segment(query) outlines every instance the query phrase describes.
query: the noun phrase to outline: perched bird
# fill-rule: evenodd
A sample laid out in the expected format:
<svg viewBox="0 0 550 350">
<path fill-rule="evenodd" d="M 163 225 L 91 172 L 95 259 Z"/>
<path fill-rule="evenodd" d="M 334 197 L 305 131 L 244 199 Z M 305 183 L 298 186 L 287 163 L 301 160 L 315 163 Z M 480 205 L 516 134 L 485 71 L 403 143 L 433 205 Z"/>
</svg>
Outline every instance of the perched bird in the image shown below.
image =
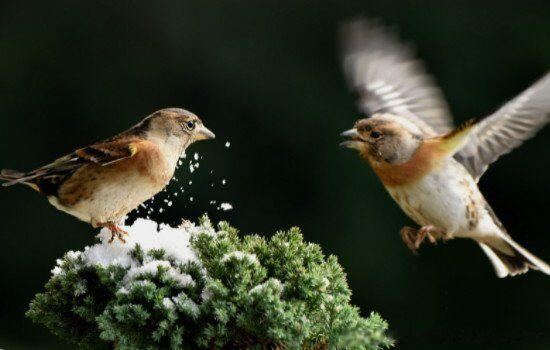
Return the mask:
<svg viewBox="0 0 550 350">
<path fill-rule="evenodd" d="M 166 108 L 153 113 L 128 130 L 106 140 L 81 148 L 42 167 L 27 173 L 10 170 L 1 170 L 0 179 L 6 181 L 2 186 L 9 186 L 20 183 L 27 185 L 46 196 L 53 206 L 97 227 L 108 227 L 111 231 L 111 241 L 116 237 L 122 241 L 124 232 L 118 225 L 125 215 L 162 190 L 173 176 L 178 160 L 189 145 L 198 140 L 214 139 L 215 135 L 203 125 L 202 121 L 191 112 L 178 108 Z"/>
<path fill-rule="evenodd" d="M 433 243 L 438 239 L 448 240 L 456 237 L 469 238 L 476 241 L 488 257 L 499 277 L 524 273 L 530 268 L 550 274 L 550 266 L 526 250 L 512 239 L 479 190 L 477 182 L 488 166 L 502 155 L 517 147 L 550 121 L 550 72 L 532 86 L 478 123 L 468 122 L 453 130 L 450 113 L 441 93 L 409 47 L 400 43 L 394 33 L 372 21 L 360 19 L 344 25 L 341 32 L 344 71 L 351 89 L 358 93 L 360 111 L 369 117 L 357 121 L 352 129 L 341 134 L 351 139 L 341 143 L 341 146 L 357 150 L 361 157 L 369 163 L 389 193 L 407 215 L 420 225 L 420 229 L 405 227 L 400 232 L 407 246 L 415 252 L 426 237 Z"/>
</svg>

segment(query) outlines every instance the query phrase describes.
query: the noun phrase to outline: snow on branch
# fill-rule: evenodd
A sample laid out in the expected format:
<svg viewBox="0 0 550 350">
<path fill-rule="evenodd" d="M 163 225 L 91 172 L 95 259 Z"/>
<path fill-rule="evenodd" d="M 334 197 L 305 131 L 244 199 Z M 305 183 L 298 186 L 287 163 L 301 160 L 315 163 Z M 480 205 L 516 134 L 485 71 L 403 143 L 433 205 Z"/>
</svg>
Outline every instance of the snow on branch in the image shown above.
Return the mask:
<svg viewBox="0 0 550 350">
<path fill-rule="evenodd" d="M 98 243 L 79 252 L 70 251 L 57 261 L 44 292 L 36 295 L 27 314 L 33 320 L 46 326 L 55 334 L 81 348 L 94 349 L 286 349 L 386 349 L 393 344 L 386 334 L 387 323 L 374 312 L 367 318 L 361 317 L 358 309 L 350 304 L 350 293 L 343 270 L 334 256 L 325 257 L 319 246 L 305 242 L 297 227 L 268 239 L 255 235 L 239 237 L 236 230 L 223 222 L 215 229 L 205 216 L 198 225 L 187 223 L 178 228 L 161 225 L 158 231 L 156 222 L 140 219 L 127 229 L 130 234 L 125 245 L 119 242 L 107 243 L 110 235 L 105 229 L 98 234 Z"/>
</svg>

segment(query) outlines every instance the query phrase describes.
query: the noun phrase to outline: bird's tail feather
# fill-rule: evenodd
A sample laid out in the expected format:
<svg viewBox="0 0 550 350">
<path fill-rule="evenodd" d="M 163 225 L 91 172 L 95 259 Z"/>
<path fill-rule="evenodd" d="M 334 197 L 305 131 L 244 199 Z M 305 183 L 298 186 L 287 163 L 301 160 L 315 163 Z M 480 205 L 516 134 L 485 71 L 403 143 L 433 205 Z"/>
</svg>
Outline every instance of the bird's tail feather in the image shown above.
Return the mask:
<svg viewBox="0 0 550 350">
<path fill-rule="evenodd" d="M 8 169 L 3 169 L 1 170 L 0 171 L 0 180 L 8 181 L 12 181 L 16 180 L 25 176 L 25 173 L 20 172 L 20 171 Z"/>
<path fill-rule="evenodd" d="M 7 181 L 1 185 L 4 187 L 11 186 L 19 183 L 23 183 L 28 185 L 32 185 L 30 184 L 25 182 L 31 179 L 35 176 L 28 176 L 28 174 L 19 171 L 7 169 L 4 169 L 0 170 L 0 180 Z"/>
<path fill-rule="evenodd" d="M 522 247 L 511 238 L 507 236 L 498 236 L 498 242 L 487 241 L 483 243 L 479 242 L 480 248 L 485 252 L 492 264 L 498 277 L 502 278 L 508 276 L 514 276 L 520 274 L 526 273 L 529 269 L 538 270 L 550 276 L 550 266 L 546 263 Z M 506 245 L 506 249 L 502 249 L 504 244 Z"/>
</svg>

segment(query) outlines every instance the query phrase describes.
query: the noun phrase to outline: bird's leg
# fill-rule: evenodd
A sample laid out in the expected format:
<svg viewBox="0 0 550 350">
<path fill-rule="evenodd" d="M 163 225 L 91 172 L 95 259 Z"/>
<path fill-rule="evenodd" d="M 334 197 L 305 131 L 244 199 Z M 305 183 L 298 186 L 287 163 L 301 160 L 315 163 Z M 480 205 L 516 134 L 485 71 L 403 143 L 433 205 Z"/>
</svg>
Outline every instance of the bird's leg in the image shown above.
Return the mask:
<svg viewBox="0 0 550 350">
<path fill-rule="evenodd" d="M 438 239 L 445 239 L 446 235 L 444 230 L 439 228 L 432 225 L 428 225 L 420 228 L 420 235 L 424 235 L 422 236 L 427 237 L 432 244 L 436 244 Z"/>
<path fill-rule="evenodd" d="M 123 237 L 123 235 L 128 235 L 128 233 L 124 230 L 117 226 L 115 223 L 111 222 L 107 222 L 105 223 L 97 223 L 96 226 L 101 227 L 105 227 L 109 229 L 111 233 L 111 237 L 108 242 L 111 243 L 114 241 L 115 237 L 123 243 L 126 243 L 126 241 Z"/>
<path fill-rule="evenodd" d="M 421 229 L 416 229 L 409 227 L 403 227 L 400 232 L 403 240 L 412 252 L 416 254 L 418 249 L 426 237 L 427 237 L 431 244 L 437 244 L 437 239 L 443 236 L 444 232 L 440 229 L 436 227 L 431 225 L 427 225 L 420 228 Z"/>
<path fill-rule="evenodd" d="M 109 243 L 112 243 L 115 237 L 115 235 L 117 239 L 123 243 L 126 243 L 126 241 L 123 237 L 123 235 L 128 235 L 128 233 L 124 230 L 117 226 L 116 224 L 112 223 L 107 227 L 111 230 L 111 237 L 109 241 Z"/>
</svg>

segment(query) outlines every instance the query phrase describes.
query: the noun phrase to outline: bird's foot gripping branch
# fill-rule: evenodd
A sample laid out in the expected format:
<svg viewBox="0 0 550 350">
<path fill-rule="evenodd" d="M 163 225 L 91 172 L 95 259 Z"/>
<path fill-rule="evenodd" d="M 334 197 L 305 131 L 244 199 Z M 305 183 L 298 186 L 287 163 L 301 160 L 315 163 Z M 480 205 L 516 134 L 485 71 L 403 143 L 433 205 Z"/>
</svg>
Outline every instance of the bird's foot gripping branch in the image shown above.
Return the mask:
<svg viewBox="0 0 550 350">
<path fill-rule="evenodd" d="M 36 295 L 27 314 L 32 319 L 47 326 L 52 332 L 81 348 L 148 349 L 364 349 L 368 350 L 389 348 L 393 342 L 386 336 L 387 323 L 374 312 L 367 318 L 361 317 L 357 308 L 349 304 L 350 293 L 343 270 L 334 256 L 325 257 L 317 245 L 304 242 L 298 229 L 278 233 L 268 240 L 256 235 L 239 237 L 236 230 L 225 223 L 220 223 L 216 231 L 205 216 L 198 226 L 187 224 L 177 228 L 161 226 L 159 233 L 155 222 L 140 219 L 130 228 L 127 243 L 108 243 L 110 236 L 105 228 L 99 235 L 100 242 L 79 252 L 69 252 L 58 261 L 44 292 Z"/>
</svg>

